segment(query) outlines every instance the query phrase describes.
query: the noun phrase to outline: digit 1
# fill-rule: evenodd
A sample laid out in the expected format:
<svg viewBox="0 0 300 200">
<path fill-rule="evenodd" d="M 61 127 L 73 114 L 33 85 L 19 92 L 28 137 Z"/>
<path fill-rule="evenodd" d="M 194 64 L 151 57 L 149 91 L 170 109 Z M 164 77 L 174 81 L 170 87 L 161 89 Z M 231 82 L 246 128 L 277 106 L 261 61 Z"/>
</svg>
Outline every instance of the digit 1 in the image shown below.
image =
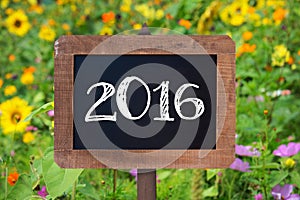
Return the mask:
<svg viewBox="0 0 300 200">
<path fill-rule="evenodd" d="M 163 81 L 157 88 L 153 89 L 154 92 L 158 91 L 161 87 L 160 102 L 160 117 L 155 117 L 154 120 L 161 121 L 174 121 L 174 118 L 170 118 L 169 113 L 169 81 Z"/>
<path fill-rule="evenodd" d="M 132 77 L 126 77 L 120 84 L 117 90 L 116 102 L 118 107 L 120 111 L 123 115 L 125 117 L 128 119 L 135 120 L 139 119 L 148 111 L 150 104 L 151 99 L 150 92 L 149 88 L 144 81 L 139 78 L 135 76 L 130 76 Z M 135 80 L 139 82 L 143 85 L 146 90 L 147 94 L 147 103 L 145 108 L 143 112 L 138 116 L 132 116 L 128 108 L 127 101 L 127 91 L 130 83 Z"/>
</svg>

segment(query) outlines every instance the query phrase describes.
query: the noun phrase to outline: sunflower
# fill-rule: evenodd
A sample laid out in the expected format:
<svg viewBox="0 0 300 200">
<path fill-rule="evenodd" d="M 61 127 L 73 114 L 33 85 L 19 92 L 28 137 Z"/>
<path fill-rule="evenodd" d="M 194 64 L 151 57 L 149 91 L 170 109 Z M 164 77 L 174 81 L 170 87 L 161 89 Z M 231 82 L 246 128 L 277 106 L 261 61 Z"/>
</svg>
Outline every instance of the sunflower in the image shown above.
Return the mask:
<svg viewBox="0 0 300 200">
<path fill-rule="evenodd" d="M 10 14 L 6 20 L 6 25 L 7 27 L 9 32 L 22 37 L 23 36 L 28 32 L 31 26 L 29 22 L 28 23 L 28 18 L 24 12 L 23 10 L 18 10 Z"/>
<path fill-rule="evenodd" d="M 197 32 L 200 34 L 207 34 L 209 33 L 209 29 L 212 27 L 213 21 L 214 16 L 216 15 L 218 11 L 221 4 L 219 1 L 215 1 L 210 4 L 209 7 L 207 7 L 205 11 L 201 16 L 198 22 L 197 28 Z"/>
<path fill-rule="evenodd" d="M 224 8 L 220 13 L 220 17 L 222 21 L 228 24 L 235 26 L 239 26 L 243 24 L 246 20 L 247 10 L 248 12 L 249 8 L 248 0 L 241 1 L 237 0 L 235 0 L 229 5 Z"/>
<path fill-rule="evenodd" d="M 100 33 L 98 34 L 103 35 L 112 35 L 113 31 L 113 29 L 107 26 L 104 26 L 100 31 Z"/>
<path fill-rule="evenodd" d="M 0 105 L 0 114 L 1 112 L 0 119 L 0 125 L 4 134 L 8 134 L 16 132 L 24 132 L 26 127 L 28 126 L 29 122 L 24 122 L 24 119 L 31 113 L 32 109 L 32 107 L 28 105 L 28 103 L 24 100 L 18 97 L 15 97 L 11 99 L 6 101 L 1 104 Z"/>
</svg>

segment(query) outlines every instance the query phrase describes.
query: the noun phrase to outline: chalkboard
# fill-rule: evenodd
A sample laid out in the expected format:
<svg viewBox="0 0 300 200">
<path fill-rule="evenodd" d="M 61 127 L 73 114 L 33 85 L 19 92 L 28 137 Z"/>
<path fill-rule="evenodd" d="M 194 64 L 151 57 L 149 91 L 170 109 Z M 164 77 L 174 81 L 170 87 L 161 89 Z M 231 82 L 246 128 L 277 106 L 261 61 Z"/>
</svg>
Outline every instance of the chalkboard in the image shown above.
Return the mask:
<svg viewBox="0 0 300 200">
<path fill-rule="evenodd" d="M 74 114 L 78 127 L 81 131 L 77 131 L 76 124 L 74 124 L 74 149 L 159 149 L 163 148 L 170 149 L 215 149 L 216 139 L 216 68 L 217 55 L 124 55 L 120 56 L 114 55 L 74 55 L 74 80 L 77 81 L 74 90 Z M 144 81 L 149 82 L 148 84 L 150 91 L 158 87 L 162 81 L 169 80 L 169 87 L 175 88 L 187 83 L 192 83 L 197 84 L 200 88 L 190 88 L 184 96 L 196 97 L 202 100 L 206 109 L 201 116 L 196 119 L 187 121 L 181 118 L 176 112 L 174 105 L 174 101 L 175 91 L 168 90 L 169 98 L 169 114 L 175 119 L 172 121 L 159 121 L 149 116 L 149 110 L 141 119 L 135 120 L 128 120 L 118 111 L 116 121 L 101 121 L 85 122 L 84 118 L 89 107 L 96 102 L 103 95 L 103 87 L 98 87 L 95 91 L 95 95 L 86 95 L 86 92 L 91 85 L 96 82 L 108 82 L 117 87 L 122 79 L 122 77 L 137 75 Z M 144 88 L 137 83 L 133 82 L 131 87 L 138 86 L 128 101 L 128 107 L 133 116 L 137 116 L 142 112 L 146 105 L 147 99 Z M 113 95 L 95 109 L 96 114 L 106 113 L 111 115 L 116 109 L 112 112 L 112 104 L 116 105 L 116 101 Z M 154 105 L 159 105 L 161 93 L 159 92 L 151 92 L 151 98 L 150 109 Z M 193 115 L 195 109 L 191 103 L 182 105 L 182 112 L 186 112 L 186 115 Z M 156 110 L 152 108 L 154 115 L 159 116 L 160 108 L 156 106 Z M 77 75 L 82 66 L 81 75 L 77 80 Z M 94 83 L 90 77 L 95 77 Z M 93 103 L 92 104 L 84 103 L 89 101 Z M 130 130 L 125 128 L 131 126 Z M 184 130 L 179 131 L 180 127 Z M 207 138 L 204 144 L 204 138 Z M 178 134 L 182 135 L 175 137 Z"/>
<path fill-rule="evenodd" d="M 55 43 L 54 47 L 55 51 L 54 90 L 55 95 L 54 158 L 58 165 L 65 168 L 139 168 L 143 169 L 172 168 L 226 168 L 231 164 L 235 156 L 235 43 L 227 36 L 141 35 L 118 35 L 116 36 L 62 36 Z"/>
</svg>

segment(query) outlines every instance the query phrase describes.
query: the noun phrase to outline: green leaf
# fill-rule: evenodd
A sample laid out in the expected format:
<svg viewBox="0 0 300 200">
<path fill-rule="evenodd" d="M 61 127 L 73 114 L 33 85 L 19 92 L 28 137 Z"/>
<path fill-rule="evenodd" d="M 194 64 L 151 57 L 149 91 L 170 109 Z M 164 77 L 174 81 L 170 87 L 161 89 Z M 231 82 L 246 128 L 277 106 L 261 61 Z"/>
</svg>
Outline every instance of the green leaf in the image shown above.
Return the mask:
<svg viewBox="0 0 300 200">
<path fill-rule="evenodd" d="M 24 120 L 24 122 L 30 121 L 34 116 L 39 114 L 42 113 L 46 112 L 52 109 L 53 109 L 52 102 L 48 102 L 50 103 L 47 103 L 43 105 L 37 109 L 32 112 L 31 113 L 31 114 L 27 116 Z"/>
<path fill-rule="evenodd" d="M 271 181 L 270 186 L 273 187 L 278 184 L 282 182 L 289 174 L 287 171 L 273 171 L 271 174 Z"/>
<path fill-rule="evenodd" d="M 217 186 L 213 186 L 209 188 L 204 190 L 202 194 L 204 198 L 205 197 L 214 197 L 218 195 L 218 190 Z"/>
<path fill-rule="evenodd" d="M 300 187 L 300 181 L 299 183 L 300 178 L 300 174 L 295 171 L 293 171 L 290 176 L 291 178 L 291 184 L 295 184 L 299 189 Z"/>
<path fill-rule="evenodd" d="M 63 169 L 58 166 L 54 161 L 54 155 L 53 151 L 49 151 L 45 156 L 42 162 L 42 172 L 47 189 L 48 193 L 52 196 L 51 197 L 55 198 L 62 195 L 66 190 L 72 186 L 72 185 L 77 179 L 81 173 L 82 173 L 83 169 Z"/>
<path fill-rule="evenodd" d="M 172 3 L 174 4 L 170 4 L 172 5 L 170 6 L 166 9 L 166 13 L 169 13 L 171 16 L 176 17 L 176 16 L 178 12 L 180 7 L 182 6 L 181 3 Z"/>
<path fill-rule="evenodd" d="M 18 180 L 9 193 L 7 197 L 7 199 L 31 199 L 32 194 L 33 194 L 32 190 L 31 186 L 32 187 L 31 183 L 30 178 L 28 175 L 22 174 L 24 175 L 20 175 Z"/>
<path fill-rule="evenodd" d="M 163 171 L 158 173 L 158 176 L 159 180 L 162 180 L 170 176 L 172 172 L 168 170 L 169 171 Z"/>
<path fill-rule="evenodd" d="M 96 191 L 96 190 L 93 186 L 86 181 L 85 182 L 84 187 L 81 187 L 77 186 L 78 189 L 80 193 L 82 193 L 85 197 L 89 197 L 96 200 L 100 199 L 99 195 L 98 193 L 100 192 Z"/>
<path fill-rule="evenodd" d="M 32 101 L 33 105 L 34 104 L 41 102 L 45 99 L 45 94 L 42 92 L 38 92 L 34 97 Z"/>
<path fill-rule="evenodd" d="M 206 178 L 208 182 L 211 178 L 212 178 L 217 175 L 220 170 L 221 169 L 209 169 L 208 171 L 207 169 Z"/>
<path fill-rule="evenodd" d="M 268 163 L 265 165 L 265 169 L 279 169 L 280 168 L 280 164 L 276 163 Z M 252 166 L 249 168 L 254 169 L 259 169 L 263 168 L 263 165 L 258 165 L 256 166 Z"/>
</svg>

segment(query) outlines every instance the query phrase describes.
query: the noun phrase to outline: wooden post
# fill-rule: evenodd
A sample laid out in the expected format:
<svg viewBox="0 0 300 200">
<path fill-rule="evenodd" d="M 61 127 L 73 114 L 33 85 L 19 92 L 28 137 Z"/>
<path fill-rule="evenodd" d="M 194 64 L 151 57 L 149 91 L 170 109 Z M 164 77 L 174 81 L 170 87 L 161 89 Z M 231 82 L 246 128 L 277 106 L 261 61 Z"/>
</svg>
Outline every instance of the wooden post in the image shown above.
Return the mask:
<svg viewBox="0 0 300 200">
<path fill-rule="evenodd" d="M 137 192 L 138 200 L 155 200 L 156 198 L 156 170 L 152 170 L 138 169 L 137 180 Z"/>
<path fill-rule="evenodd" d="M 150 170 L 144 169 L 138 169 L 137 180 L 137 192 L 138 200 L 156 200 L 156 170 L 154 169 Z M 138 34 L 139 35 L 151 35 L 146 23 L 144 23 L 142 28 Z"/>
</svg>

